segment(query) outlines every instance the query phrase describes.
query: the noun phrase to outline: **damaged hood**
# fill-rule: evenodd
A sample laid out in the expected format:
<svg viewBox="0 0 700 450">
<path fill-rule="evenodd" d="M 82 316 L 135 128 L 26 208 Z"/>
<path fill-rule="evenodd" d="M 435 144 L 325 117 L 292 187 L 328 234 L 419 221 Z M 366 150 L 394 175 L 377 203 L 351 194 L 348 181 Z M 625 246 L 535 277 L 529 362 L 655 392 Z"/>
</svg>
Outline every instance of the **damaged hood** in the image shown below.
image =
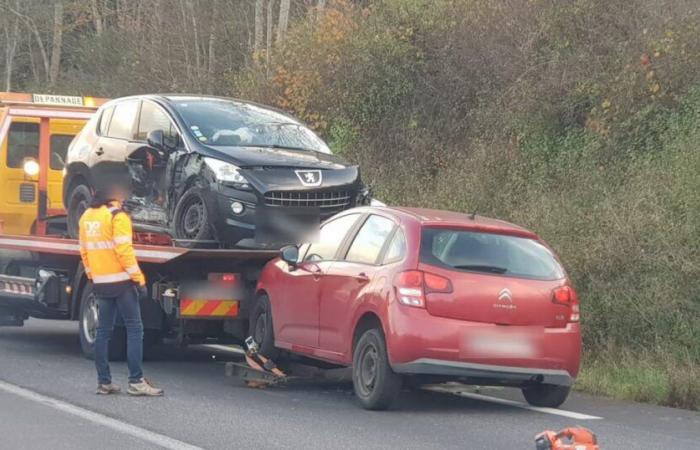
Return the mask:
<svg viewBox="0 0 700 450">
<path fill-rule="evenodd" d="M 234 164 L 240 168 L 271 167 L 313 168 L 329 170 L 336 170 L 349 168 L 354 166 L 342 158 L 336 155 L 307 150 L 299 150 L 282 148 L 262 147 L 230 146 L 212 146 L 200 145 L 197 151 L 205 156 L 216 158 Z"/>
</svg>

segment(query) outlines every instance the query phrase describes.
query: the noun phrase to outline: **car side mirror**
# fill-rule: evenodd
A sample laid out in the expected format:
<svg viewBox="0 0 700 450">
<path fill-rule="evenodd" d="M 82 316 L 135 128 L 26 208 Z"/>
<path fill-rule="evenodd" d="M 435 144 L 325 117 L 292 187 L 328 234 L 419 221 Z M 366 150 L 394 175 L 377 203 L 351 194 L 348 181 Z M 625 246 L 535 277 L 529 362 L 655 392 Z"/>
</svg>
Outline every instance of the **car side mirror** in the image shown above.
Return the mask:
<svg viewBox="0 0 700 450">
<path fill-rule="evenodd" d="M 164 138 L 164 134 L 163 130 L 153 130 L 147 134 L 147 142 L 149 146 L 157 150 L 161 151 L 165 151 Z"/>
<path fill-rule="evenodd" d="M 291 245 L 283 247 L 280 251 L 280 255 L 281 259 L 287 263 L 291 268 L 295 268 L 297 264 L 299 256 L 299 251 L 298 247 Z"/>
</svg>

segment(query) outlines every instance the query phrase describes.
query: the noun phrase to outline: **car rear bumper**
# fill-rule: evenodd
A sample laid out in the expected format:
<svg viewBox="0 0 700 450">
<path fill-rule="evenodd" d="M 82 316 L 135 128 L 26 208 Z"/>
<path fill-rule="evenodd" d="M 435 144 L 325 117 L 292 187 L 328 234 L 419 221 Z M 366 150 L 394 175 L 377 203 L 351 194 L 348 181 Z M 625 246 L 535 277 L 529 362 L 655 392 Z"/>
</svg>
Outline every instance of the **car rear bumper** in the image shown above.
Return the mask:
<svg viewBox="0 0 700 450">
<path fill-rule="evenodd" d="M 506 385 L 515 384 L 522 385 L 530 383 L 541 383 L 568 386 L 573 385 L 574 379 L 567 370 L 560 370 L 514 367 L 472 363 L 441 360 L 426 358 L 422 358 L 406 363 L 392 364 L 392 369 L 397 373 L 409 375 L 432 375 L 467 379 L 475 381 L 481 380 Z"/>
<path fill-rule="evenodd" d="M 385 328 L 389 360 L 395 371 L 402 373 L 486 379 L 498 384 L 537 381 L 569 386 L 578 374 L 581 352 L 581 339 L 579 323 L 571 323 L 559 328 L 538 326 L 502 325 L 445 318 L 430 315 L 425 309 L 408 307 L 392 301 L 389 307 L 389 316 Z"/>
</svg>

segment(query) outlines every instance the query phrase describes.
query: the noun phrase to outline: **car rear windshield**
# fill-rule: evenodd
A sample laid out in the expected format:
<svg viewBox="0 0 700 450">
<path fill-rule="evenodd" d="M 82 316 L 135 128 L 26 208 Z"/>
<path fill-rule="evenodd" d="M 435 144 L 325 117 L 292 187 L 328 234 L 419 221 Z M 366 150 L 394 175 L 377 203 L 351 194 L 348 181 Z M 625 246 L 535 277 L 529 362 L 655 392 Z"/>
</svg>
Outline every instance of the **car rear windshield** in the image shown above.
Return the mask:
<svg viewBox="0 0 700 450">
<path fill-rule="evenodd" d="M 549 249 L 537 241 L 532 239 L 513 236 L 454 229 L 434 228 L 424 228 L 422 232 L 421 247 L 421 261 L 425 263 L 457 270 L 545 280 L 554 280 L 563 278 L 566 274 Z"/>
<path fill-rule="evenodd" d="M 327 153 L 331 153 L 326 144 L 312 131 L 304 125 L 281 113 L 255 105 L 222 99 L 194 99 L 173 97 L 174 104 L 195 139 L 212 146 L 243 146 L 299 149 Z"/>
</svg>

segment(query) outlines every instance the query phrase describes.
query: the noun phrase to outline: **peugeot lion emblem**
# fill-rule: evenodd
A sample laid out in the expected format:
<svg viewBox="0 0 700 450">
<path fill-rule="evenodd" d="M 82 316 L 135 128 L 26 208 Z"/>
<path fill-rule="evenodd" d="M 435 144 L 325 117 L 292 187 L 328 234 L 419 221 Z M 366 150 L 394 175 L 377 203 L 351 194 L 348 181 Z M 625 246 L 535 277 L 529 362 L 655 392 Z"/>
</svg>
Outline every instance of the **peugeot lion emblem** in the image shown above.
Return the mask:
<svg viewBox="0 0 700 450">
<path fill-rule="evenodd" d="M 320 186 L 322 182 L 322 172 L 319 170 L 296 170 L 295 172 L 297 176 L 301 182 L 303 186 Z"/>
</svg>

